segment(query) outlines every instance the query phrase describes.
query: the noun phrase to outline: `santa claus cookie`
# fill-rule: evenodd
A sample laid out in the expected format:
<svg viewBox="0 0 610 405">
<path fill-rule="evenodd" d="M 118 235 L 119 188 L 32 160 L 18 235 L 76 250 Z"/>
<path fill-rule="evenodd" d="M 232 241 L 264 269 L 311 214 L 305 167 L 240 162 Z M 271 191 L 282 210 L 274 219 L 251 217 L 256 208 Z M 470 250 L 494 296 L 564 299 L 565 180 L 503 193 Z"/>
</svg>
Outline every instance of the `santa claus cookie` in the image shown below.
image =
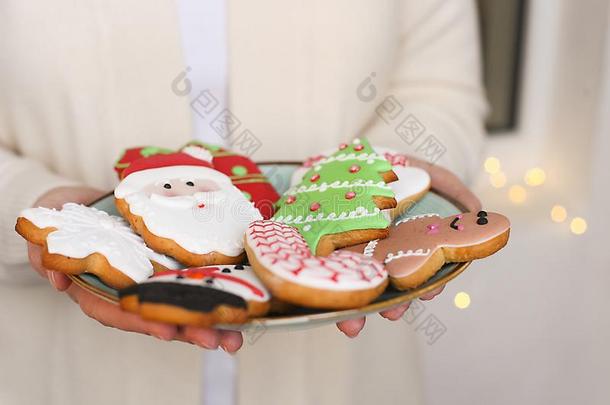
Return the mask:
<svg viewBox="0 0 610 405">
<path fill-rule="evenodd" d="M 444 218 L 432 214 L 414 217 L 400 221 L 391 227 L 389 237 L 381 240 L 375 240 L 345 249 L 344 251 L 361 253 L 384 264 L 394 286 L 401 290 L 417 287 L 430 278 L 447 262 L 465 262 L 486 257 L 496 252 L 505 246 L 509 238 L 510 224 L 508 219 L 500 214 L 481 211 L 477 213 L 466 213 Z"/>
<path fill-rule="evenodd" d="M 249 266 L 236 265 L 214 267 L 194 268 L 156 273 L 153 277 L 138 285 L 122 290 L 119 294 L 121 307 L 127 311 L 139 313 L 144 319 L 182 325 L 192 325 L 206 327 L 219 323 L 244 323 L 249 317 L 262 316 L 268 312 L 270 305 L 270 294 L 253 273 Z"/>
<path fill-rule="evenodd" d="M 190 150 L 194 147 L 202 148 L 210 153 L 213 168 L 230 177 L 233 184 L 240 190 L 249 201 L 253 202 L 255 206 L 261 213 L 264 219 L 270 218 L 274 212 L 274 205 L 280 197 L 267 178 L 253 161 L 247 157 L 217 146 L 197 141 L 193 141 L 184 146 L 181 150 Z M 121 179 L 123 170 L 136 160 L 149 157 L 158 154 L 170 154 L 176 152 L 169 149 L 148 146 L 129 149 L 125 151 L 115 165 L 115 169 Z"/>
<path fill-rule="evenodd" d="M 120 217 L 111 216 L 94 208 L 67 202 L 61 210 L 43 208 L 33 208 L 22 211 L 16 225 L 16 231 L 28 241 L 43 247 L 42 256 L 42 264 L 48 269 L 74 275 L 86 272 L 97 275 L 105 284 L 115 288 L 123 288 L 144 280 L 153 274 L 153 269 L 163 270 L 176 268 L 180 266 L 177 262 L 155 252 L 148 248 L 140 237 L 132 231 L 128 224 Z"/>
<path fill-rule="evenodd" d="M 391 218 L 396 218 L 409 209 L 413 204 L 421 199 L 427 192 L 430 188 L 431 183 L 431 179 L 427 171 L 410 165 L 409 158 L 405 155 L 388 148 L 374 146 L 375 151 L 380 154 L 392 165 L 392 170 L 399 179 L 389 184 L 395 195 L 398 205 L 389 212 Z M 303 180 L 304 174 L 331 153 L 326 153 L 310 157 L 292 174 L 291 183 L 294 185 L 299 183 Z"/>
<path fill-rule="evenodd" d="M 121 171 L 121 181 L 114 193 L 117 208 L 121 214 L 154 250 L 168 255 L 189 266 L 203 266 L 213 264 L 233 264 L 242 263 L 244 259 L 243 235 L 250 222 L 263 218 L 260 213 L 238 188 L 234 186 L 229 177 L 213 168 L 210 153 L 200 147 L 189 147 L 180 152 L 157 154 L 134 160 Z"/>
<path fill-rule="evenodd" d="M 265 220 L 252 223 L 246 232 L 246 248 L 250 262 L 258 276 L 269 289 L 274 297 L 288 303 L 312 308 L 335 309 L 344 309 L 362 307 L 377 298 L 385 289 L 388 283 L 387 273 L 381 264 L 375 260 L 362 254 L 345 251 L 336 251 L 326 257 L 317 256 L 311 252 L 309 245 L 296 228 L 276 221 Z"/>
</svg>

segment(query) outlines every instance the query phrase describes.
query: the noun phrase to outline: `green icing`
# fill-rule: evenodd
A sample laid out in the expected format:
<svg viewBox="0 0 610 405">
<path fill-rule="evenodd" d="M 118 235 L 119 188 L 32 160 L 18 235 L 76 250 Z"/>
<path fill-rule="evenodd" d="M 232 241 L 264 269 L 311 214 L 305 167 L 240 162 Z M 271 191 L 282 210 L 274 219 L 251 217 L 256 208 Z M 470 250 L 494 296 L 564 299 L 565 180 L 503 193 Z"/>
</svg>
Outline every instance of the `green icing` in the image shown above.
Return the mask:
<svg viewBox="0 0 610 405">
<path fill-rule="evenodd" d="M 243 176 L 247 174 L 248 172 L 246 167 L 239 165 L 232 167 L 231 172 L 232 170 L 232 174 L 238 176 Z"/>
<path fill-rule="evenodd" d="M 392 190 L 383 180 L 380 173 L 392 170 L 391 164 L 380 155 L 376 154 L 368 142 L 363 139 L 355 141 L 312 167 L 303 177 L 301 182 L 287 191 L 278 202 L 278 208 L 273 219 L 296 227 L 304 238 L 312 252 L 316 251 L 320 238 L 325 235 L 340 233 L 348 231 L 366 229 L 383 229 L 389 227 L 389 222 L 373 202 L 373 196 L 394 197 Z M 354 173 L 350 173 L 350 168 L 357 164 L 361 169 Z M 312 203 L 318 203 L 320 208 L 312 212 L 310 208 Z M 352 192 L 356 195 L 350 199 L 346 198 L 347 192 Z M 353 149 L 358 145 L 364 146 L 359 152 Z M 317 181 L 310 181 L 315 174 L 320 176 Z M 294 203 L 287 203 L 288 198 L 295 198 Z"/>
<path fill-rule="evenodd" d="M 159 154 L 170 154 L 174 152 L 170 149 L 158 147 L 152 146 L 141 148 L 140 153 L 143 157 L 147 157 Z"/>
</svg>

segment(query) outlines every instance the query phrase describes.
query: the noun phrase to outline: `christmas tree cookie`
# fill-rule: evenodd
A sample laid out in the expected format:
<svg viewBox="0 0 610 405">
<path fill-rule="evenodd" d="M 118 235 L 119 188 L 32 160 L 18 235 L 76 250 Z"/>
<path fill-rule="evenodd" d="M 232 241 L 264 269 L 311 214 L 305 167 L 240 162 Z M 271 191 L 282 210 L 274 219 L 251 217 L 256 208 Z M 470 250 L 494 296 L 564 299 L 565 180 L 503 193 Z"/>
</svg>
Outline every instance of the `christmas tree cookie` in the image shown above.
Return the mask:
<svg viewBox="0 0 610 405">
<path fill-rule="evenodd" d="M 393 191 L 386 183 L 397 179 L 389 162 L 374 151 L 366 140 L 355 139 L 351 144 L 342 144 L 337 152 L 318 162 L 304 175 L 302 181 L 287 191 L 279 201 L 276 213 L 272 219 L 252 222 L 246 231 L 245 246 L 249 261 L 257 275 L 277 298 L 292 304 L 316 308 L 341 309 L 360 307 L 372 301 L 382 293 L 388 284 L 388 276 L 382 264 L 371 258 L 355 252 L 332 252 L 336 249 L 385 237 L 388 233 L 389 221 L 381 210 L 396 207 Z"/>
<path fill-rule="evenodd" d="M 272 220 L 295 227 L 303 237 L 311 251 L 319 255 L 326 255 L 339 248 L 387 236 L 389 221 L 380 210 L 396 207 L 394 193 L 388 183 L 397 179 L 389 162 L 381 155 L 376 153 L 366 140 L 355 139 L 351 144 L 342 144 L 335 153 L 313 165 L 304 175 L 301 182 L 289 189 L 278 202 L 278 208 Z"/>
</svg>

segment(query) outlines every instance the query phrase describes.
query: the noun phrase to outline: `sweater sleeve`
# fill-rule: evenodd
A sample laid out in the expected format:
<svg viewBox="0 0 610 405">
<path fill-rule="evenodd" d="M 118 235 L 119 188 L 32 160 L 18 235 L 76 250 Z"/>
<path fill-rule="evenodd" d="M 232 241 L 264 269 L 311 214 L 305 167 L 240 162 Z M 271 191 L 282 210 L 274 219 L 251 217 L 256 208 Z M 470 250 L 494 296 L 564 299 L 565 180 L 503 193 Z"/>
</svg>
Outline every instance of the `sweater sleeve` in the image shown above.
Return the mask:
<svg viewBox="0 0 610 405">
<path fill-rule="evenodd" d="M 441 0 L 425 1 L 409 0 L 400 3 L 398 14 L 401 35 L 396 64 L 388 88 L 380 91 L 374 101 L 377 105 L 374 117 L 368 124 L 363 134 L 376 144 L 393 148 L 423 159 L 446 167 L 465 180 L 469 180 L 480 163 L 480 156 L 484 133 L 484 120 L 487 110 L 481 79 L 480 52 L 477 14 L 474 0 Z M 374 87 L 374 78 L 370 81 Z"/>
<path fill-rule="evenodd" d="M 31 159 L 20 157 L 8 150 L 0 147 L 0 193 L 1 197 L 0 202 L 0 246 L 2 246 L 2 255 L 0 255 L 0 267 L 7 269 L 12 266 L 27 262 L 26 245 L 21 237 L 14 230 L 16 218 L 21 210 L 32 206 L 39 197 L 52 188 L 77 184 L 76 182 L 53 173 L 40 163 Z"/>
</svg>

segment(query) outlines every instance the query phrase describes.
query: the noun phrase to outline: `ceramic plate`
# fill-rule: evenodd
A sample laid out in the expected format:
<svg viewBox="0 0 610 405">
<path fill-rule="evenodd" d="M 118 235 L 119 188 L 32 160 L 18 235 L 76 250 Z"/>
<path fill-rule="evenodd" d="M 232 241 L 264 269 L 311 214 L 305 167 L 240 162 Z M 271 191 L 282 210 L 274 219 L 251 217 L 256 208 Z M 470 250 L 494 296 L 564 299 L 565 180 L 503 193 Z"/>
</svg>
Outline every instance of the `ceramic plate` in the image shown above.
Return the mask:
<svg viewBox="0 0 610 405">
<path fill-rule="evenodd" d="M 390 286 L 376 301 L 362 308 L 350 310 L 334 311 L 313 310 L 302 308 L 295 308 L 290 313 L 276 314 L 270 314 L 264 317 L 252 319 L 244 325 L 217 325 L 217 328 L 237 330 L 257 330 L 278 329 L 291 330 L 312 327 L 365 315 L 387 309 L 418 297 L 448 282 L 465 270 L 470 263 L 445 264 L 431 279 L 418 288 L 406 291 L 397 291 Z M 453 215 L 462 212 L 457 203 L 451 202 L 431 190 L 423 198 L 395 220 L 423 214 L 434 213 L 438 214 L 442 217 Z M 280 194 L 288 188 L 291 174 L 299 166 L 296 164 L 282 163 L 280 164 L 260 164 L 261 169 L 269 178 Z M 76 283 L 102 298 L 118 305 L 117 291 L 107 286 L 96 277 L 88 274 L 71 277 Z M 118 215 L 111 194 L 92 204 L 92 206 L 113 215 Z"/>
</svg>

